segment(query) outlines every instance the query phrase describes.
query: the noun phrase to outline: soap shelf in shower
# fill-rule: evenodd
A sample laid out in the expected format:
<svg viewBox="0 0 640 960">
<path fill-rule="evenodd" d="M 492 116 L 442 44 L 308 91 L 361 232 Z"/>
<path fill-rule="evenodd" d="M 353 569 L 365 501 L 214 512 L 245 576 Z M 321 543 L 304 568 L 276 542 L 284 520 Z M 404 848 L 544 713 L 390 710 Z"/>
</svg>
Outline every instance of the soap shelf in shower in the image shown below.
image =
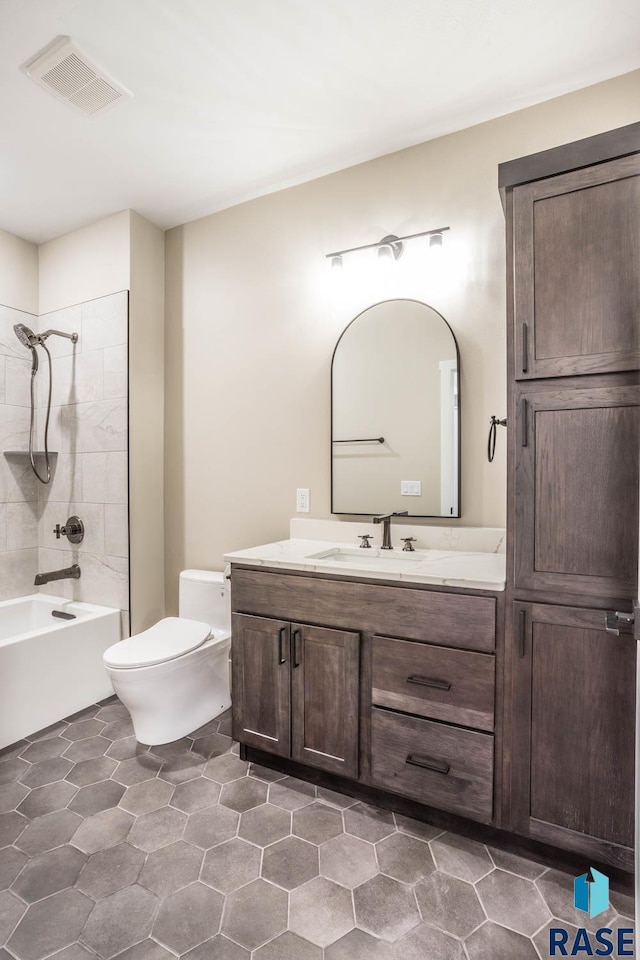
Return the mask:
<svg viewBox="0 0 640 960">
<path fill-rule="evenodd" d="M 18 457 L 29 456 L 29 451 L 21 450 L 5 450 L 3 453 L 5 457 Z M 44 457 L 46 452 L 38 449 L 33 452 L 34 457 Z M 59 453 L 56 451 L 49 451 L 49 457 L 56 457 Z"/>
</svg>

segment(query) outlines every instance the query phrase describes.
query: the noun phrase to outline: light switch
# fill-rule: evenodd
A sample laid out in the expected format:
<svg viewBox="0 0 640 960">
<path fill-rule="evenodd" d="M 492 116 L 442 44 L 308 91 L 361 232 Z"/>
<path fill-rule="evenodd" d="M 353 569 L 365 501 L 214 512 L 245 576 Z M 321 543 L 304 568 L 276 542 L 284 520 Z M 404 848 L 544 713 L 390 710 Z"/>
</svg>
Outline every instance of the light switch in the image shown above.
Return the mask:
<svg viewBox="0 0 640 960">
<path fill-rule="evenodd" d="M 401 496 L 422 496 L 422 483 L 418 480 L 403 480 L 401 483 Z"/>
</svg>

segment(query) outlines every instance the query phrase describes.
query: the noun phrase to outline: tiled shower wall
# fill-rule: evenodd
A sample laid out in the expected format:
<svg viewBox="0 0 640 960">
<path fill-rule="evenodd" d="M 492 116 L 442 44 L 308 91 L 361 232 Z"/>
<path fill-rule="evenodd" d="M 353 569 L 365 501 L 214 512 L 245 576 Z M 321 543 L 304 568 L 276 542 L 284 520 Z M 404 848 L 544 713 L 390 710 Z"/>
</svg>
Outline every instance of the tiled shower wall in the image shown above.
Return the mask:
<svg viewBox="0 0 640 960">
<path fill-rule="evenodd" d="M 34 478 L 27 456 L 0 456 L 0 600 L 34 593 L 34 574 L 79 563 L 82 572 L 81 579 L 50 582 L 40 591 L 78 600 L 118 607 L 124 611 L 124 630 L 128 630 L 129 588 L 128 563 L 128 295 L 126 291 L 37 317 L 0 306 L 0 450 L 28 451 L 31 355 L 16 339 L 12 325 L 22 323 L 41 333 L 50 328 L 79 333 L 78 344 L 52 336 L 46 341 L 53 358 L 53 384 L 49 436 L 53 477 L 51 485 L 42 485 Z M 44 352 L 40 349 L 37 382 L 37 449 L 42 449 L 48 385 L 48 366 Z M 53 531 L 75 513 L 85 523 L 85 540 L 74 548 L 65 537 L 57 540 Z"/>
<path fill-rule="evenodd" d="M 47 584 L 41 591 L 89 602 L 118 607 L 127 614 L 129 608 L 128 465 L 128 295 L 126 291 L 40 316 L 39 333 L 51 328 L 79 334 L 78 344 L 53 336 L 46 341 L 53 358 L 53 387 L 49 434 L 50 449 L 58 451 L 53 479 L 49 487 L 38 483 L 38 562 L 40 571 L 52 570 L 78 562 L 82 572 L 80 580 L 64 580 Z M 70 515 L 78 515 L 85 525 L 85 538 L 81 545 L 72 546 L 64 536 L 57 540 L 54 531 L 56 524 L 63 525 Z M 46 408 L 46 377 L 41 375 L 39 401 L 39 437 L 42 433 Z M 128 628 L 128 618 L 125 614 L 124 628 Z"/>
<path fill-rule="evenodd" d="M 23 323 L 35 331 L 38 320 L 36 316 L 5 306 L 0 306 L 0 600 L 26 595 L 34 592 L 33 582 L 38 562 L 38 484 L 26 456 L 5 456 L 3 452 L 13 450 L 24 451 L 28 450 L 30 404 L 30 383 L 31 355 L 18 341 L 13 330 L 14 324 Z"/>
</svg>

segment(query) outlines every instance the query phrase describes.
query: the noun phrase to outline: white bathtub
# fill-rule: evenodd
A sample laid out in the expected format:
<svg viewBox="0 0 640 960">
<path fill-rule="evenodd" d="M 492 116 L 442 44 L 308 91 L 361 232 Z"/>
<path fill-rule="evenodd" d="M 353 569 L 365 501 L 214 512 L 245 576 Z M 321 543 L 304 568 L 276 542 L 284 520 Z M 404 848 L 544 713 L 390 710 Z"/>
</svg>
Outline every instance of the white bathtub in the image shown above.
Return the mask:
<svg viewBox="0 0 640 960">
<path fill-rule="evenodd" d="M 102 655 L 109 646 L 121 639 L 121 622 L 119 609 L 66 600 L 45 594 L 36 595 L 0 602 L 0 748 L 39 730 L 113 693 L 112 687 L 103 665 Z M 53 617 L 53 610 L 75 615 L 75 619 L 69 620 Z"/>
</svg>

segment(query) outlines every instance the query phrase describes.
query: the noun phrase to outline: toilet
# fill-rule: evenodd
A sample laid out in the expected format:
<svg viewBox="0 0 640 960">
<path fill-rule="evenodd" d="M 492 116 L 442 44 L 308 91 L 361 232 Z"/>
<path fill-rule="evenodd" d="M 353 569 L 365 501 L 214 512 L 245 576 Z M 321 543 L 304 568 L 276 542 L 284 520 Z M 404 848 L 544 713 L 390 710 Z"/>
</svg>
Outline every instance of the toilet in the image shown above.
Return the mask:
<svg viewBox="0 0 640 960">
<path fill-rule="evenodd" d="M 231 632 L 228 582 L 222 573 L 198 570 L 187 570 L 180 573 L 179 590 L 179 616 L 162 619 L 148 630 L 120 641 L 107 649 L 103 656 L 104 664 L 116 694 L 129 711 L 137 740 L 145 744 L 158 745 L 174 741 L 194 731 L 230 707 L 231 702 L 228 665 Z"/>
</svg>

